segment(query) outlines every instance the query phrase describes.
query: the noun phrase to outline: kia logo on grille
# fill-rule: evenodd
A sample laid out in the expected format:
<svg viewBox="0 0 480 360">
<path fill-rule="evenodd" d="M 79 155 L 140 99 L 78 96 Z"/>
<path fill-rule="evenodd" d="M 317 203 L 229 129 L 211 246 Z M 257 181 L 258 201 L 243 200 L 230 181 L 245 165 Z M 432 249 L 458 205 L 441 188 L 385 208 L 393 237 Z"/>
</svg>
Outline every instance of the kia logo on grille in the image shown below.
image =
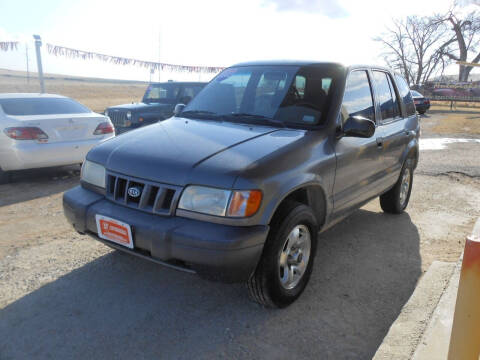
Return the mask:
<svg viewBox="0 0 480 360">
<path fill-rule="evenodd" d="M 130 187 L 128 190 L 128 194 L 133 198 L 138 198 L 141 194 L 141 189 L 140 189 L 136 187 Z"/>
</svg>

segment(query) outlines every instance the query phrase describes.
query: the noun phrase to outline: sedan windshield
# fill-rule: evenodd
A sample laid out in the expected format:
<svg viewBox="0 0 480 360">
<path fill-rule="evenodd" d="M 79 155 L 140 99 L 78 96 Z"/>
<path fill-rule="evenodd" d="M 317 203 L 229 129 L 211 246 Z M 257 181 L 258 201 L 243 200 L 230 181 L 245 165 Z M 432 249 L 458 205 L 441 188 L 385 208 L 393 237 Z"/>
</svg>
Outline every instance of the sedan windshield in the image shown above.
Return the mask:
<svg viewBox="0 0 480 360">
<path fill-rule="evenodd" d="M 316 125 L 321 123 L 324 119 L 327 108 L 329 95 L 334 82 L 335 68 L 327 65 L 311 66 L 293 66 L 289 65 L 277 66 L 263 66 L 240 66 L 226 69 L 215 78 L 192 100 L 181 115 L 183 117 L 195 117 L 219 119 L 226 121 L 239 121 L 243 122 L 276 124 L 281 126 L 290 124 L 303 125 Z"/>
</svg>

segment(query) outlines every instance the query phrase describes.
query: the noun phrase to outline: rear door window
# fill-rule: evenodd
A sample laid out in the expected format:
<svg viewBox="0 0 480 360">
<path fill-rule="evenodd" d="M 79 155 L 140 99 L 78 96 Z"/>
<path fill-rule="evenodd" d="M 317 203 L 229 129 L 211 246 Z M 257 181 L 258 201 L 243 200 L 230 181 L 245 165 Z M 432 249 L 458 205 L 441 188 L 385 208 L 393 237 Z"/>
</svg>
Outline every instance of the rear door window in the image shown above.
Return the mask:
<svg viewBox="0 0 480 360">
<path fill-rule="evenodd" d="M 198 85 L 190 85 L 192 86 L 187 86 L 184 88 L 184 92 L 183 95 L 185 96 L 189 96 L 193 98 L 195 96 L 196 96 L 203 87 L 204 86 Z"/>
<path fill-rule="evenodd" d="M 8 115 L 18 116 L 39 115 L 71 114 L 90 113 L 91 110 L 79 103 L 69 98 L 43 98 L 22 98 L 0 99 L 0 105 L 5 113 Z"/>
<path fill-rule="evenodd" d="M 181 85 L 173 83 L 168 83 L 164 84 L 157 84 L 149 85 L 144 96 L 143 102 L 152 103 L 158 102 L 163 103 L 176 103 L 180 93 L 181 89 Z"/>
<path fill-rule="evenodd" d="M 375 116 L 374 105 L 368 73 L 363 70 L 361 71 L 354 71 L 348 76 L 341 110 L 342 120 L 344 123 L 349 117 L 356 116 L 362 116 L 375 122 Z"/>
<path fill-rule="evenodd" d="M 186 85 L 183 90 L 183 92 L 182 96 L 179 101 L 180 103 L 187 104 L 198 94 L 203 87 L 202 85 Z"/>
<path fill-rule="evenodd" d="M 392 85 L 387 73 L 380 71 L 372 71 L 375 82 L 375 91 L 377 100 L 380 106 L 382 119 L 384 121 L 392 119 L 399 115 L 398 102 Z M 391 95 L 393 90 L 393 96 Z"/>
<path fill-rule="evenodd" d="M 395 78 L 400 97 L 402 102 L 404 103 L 406 111 L 406 116 L 411 116 L 416 114 L 416 111 L 412 95 L 410 91 L 410 89 L 404 78 L 399 75 L 395 75 Z"/>
</svg>

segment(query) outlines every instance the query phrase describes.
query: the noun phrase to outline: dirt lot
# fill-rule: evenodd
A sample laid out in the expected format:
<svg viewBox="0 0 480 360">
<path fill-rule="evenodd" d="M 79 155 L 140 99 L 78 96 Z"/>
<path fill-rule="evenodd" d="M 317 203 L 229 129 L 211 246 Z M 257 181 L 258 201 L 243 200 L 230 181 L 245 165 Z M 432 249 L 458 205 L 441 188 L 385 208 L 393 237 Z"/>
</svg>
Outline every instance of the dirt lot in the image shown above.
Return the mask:
<svg viewBox="0 0 480 360">
<path fill-rule="evenodd" d="M 84 104 L 96 112 L 102 112 L 109 106 L 140 101 L 147 87 L 146 83 L 141 82 L 108 80 L 84 78 L 47 74 L 45 76 L 45 84 L 46 92 L 55 94 L 59 94 L 71 97 Z M 40 87 L 38 78 L 34 77 L 28 81 L 25 72 L 6 70 L 0 69 L 0 93 L 5 92 L 40 92 Z"/>
<path fill-rule="evenodd" d="M 250 302 L 242 285 L 225 285 L 203 281 L 195 276 L 178 272 L 112 251 L 99 243 L 75 233 L 63 218 L 61 203 L 62 192 L 78 183 L 78 166 L 16 173 L 14 183 L 0 186 L 0 359 L 47 358 L 166 358 L 170 359 L 209 358 L 277 358 L 368 359 L 372 356 L 428 266 L 435 260 L 456 261 L 462 250 L 465 237 L 480 214 L 480 143 L 453 143 L 443 150 L 422 150 L 408 211 L 398 217 L 381 213 L 377 199 L 322 235 L 314 270 L 309 286 L 297 303 L 282 311 L 266 310 Z M 422 137 L 463 137 L 480 138 L 478 127 L 480 113 L 469 114 L 467 109 L 453 114 L 435 109 L 422 118 Z"/>
</svg>

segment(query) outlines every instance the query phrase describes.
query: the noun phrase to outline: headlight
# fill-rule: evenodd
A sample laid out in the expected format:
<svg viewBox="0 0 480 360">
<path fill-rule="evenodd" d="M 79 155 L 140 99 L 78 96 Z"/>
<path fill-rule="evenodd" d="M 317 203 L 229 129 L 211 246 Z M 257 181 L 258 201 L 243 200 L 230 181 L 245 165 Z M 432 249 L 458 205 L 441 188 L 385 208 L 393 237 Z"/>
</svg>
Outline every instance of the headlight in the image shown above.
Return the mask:
<svg viewBox="0 0 480 360">
<path fill-rule="evenodd" d="M 131 111 L 127 111 L 126 116 L 126 117 L 129 121 L 132 117 L 132 115 Z"/>
<path fill-rule="evenodd" d="M 184 191 L 181 197 L 178 207 L 181 209 L 213 215 L 220 216 L 225 216 L 226 210 L 231 193 L 230 191 L 226 190 L 197 186 L 188 186 Z"/>
<path fill-rule="evenodd" d="M 215 216 L 240 217 L 246 217 L 254 215 L 258 210 L 260 206 L 262 198 L 262 194 L 260 190 L 240 191 L 235 191 L 198 186 L 187 186 L 180 199 L 178 207 L 180 209 L 192 211 Z"/>
<path fill-rule="evenodd" d="M 104 111 L 104 115 L 108 117 L 108 111 L 107 109 Z"/>
<path fill-rule="evenodd" d="M 88 183 L 96 186 L 101 188 L 105 188 L 105 167 L 96 163 L 86 160 L 85 161 L 82 166 L 81 175 L 81 180 Z"/>
</svg>

